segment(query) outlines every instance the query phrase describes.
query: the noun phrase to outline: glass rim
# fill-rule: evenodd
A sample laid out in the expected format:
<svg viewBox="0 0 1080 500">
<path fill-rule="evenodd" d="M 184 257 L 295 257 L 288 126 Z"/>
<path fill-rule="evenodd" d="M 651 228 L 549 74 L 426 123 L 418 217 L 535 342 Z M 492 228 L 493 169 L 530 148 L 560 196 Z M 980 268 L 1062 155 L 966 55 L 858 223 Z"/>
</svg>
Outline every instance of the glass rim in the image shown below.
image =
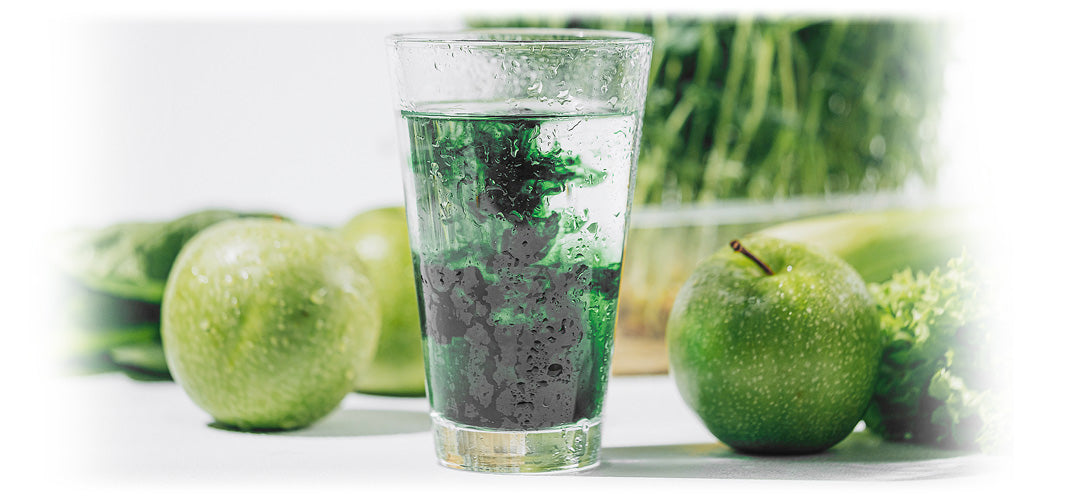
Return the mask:
<svg viewBox="0 0 1080 500">
<path fill-rule="evenodd" d="M 419 44 L 462 46 L 509 46 L 513 47 L 532 46 L 627 45 L 652 44 L 652 38 L 647 35 L 632 32 L 608 30 L 562 28 L 483 28 L 458 30 L 392 34 L 385 39 L 388 45 Z"/>
</svg>

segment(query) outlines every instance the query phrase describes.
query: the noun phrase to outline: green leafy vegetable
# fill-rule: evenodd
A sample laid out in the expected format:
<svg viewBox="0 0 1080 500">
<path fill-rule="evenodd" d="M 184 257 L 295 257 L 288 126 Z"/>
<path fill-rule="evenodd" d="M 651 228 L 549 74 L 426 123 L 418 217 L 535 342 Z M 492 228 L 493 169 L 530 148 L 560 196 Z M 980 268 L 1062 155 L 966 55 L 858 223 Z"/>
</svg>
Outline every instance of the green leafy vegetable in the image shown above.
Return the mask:
<svg viewBox="0 0 1080 500">
<path fill-rule="evenodd" d="M 108 353 L 110 361 L 131 377 L 140 380 L 172 380 L 166 360 L 159 333 L 157 339 L 137 344 L 120 346 L 112 349 Z"/>
<path fill-rule="evenodd" d="M 77 230 L 61 235 L 55 262 L 64 285 L 59 301 L 64 320 L 65 356 L 68 366 L 81 373 L 120 370 L 138 379 L 170 379 L 161 348 L 159 317 L 164 286 L 174 261 L 184 244 L 202 230 L 219 222 L 239 217 L 280 217 L 272 214 L 246 213 L 224 210 L 203 210 L 168 221 L 148 222 L 125 222 L 98 229 Z"/>
<path fill-rule="evenodd" d="M 947 268 L 914 274 L 909 270 L 895 274 L 891 280 L 869 286 L 877 302 L 886 345 L 871 405 L 864 419 L 870 430 L 890 440 L 931 444 L 944 447 L 992 450 L 1001 436 L 1002 407 L 994 370 L 1004 368 L 995 358 L 998 354 L 992 347 L 991 329 L 979 281 L 966 255 L 949 262 Z"/>
<path fill-rule="evenodd" d="M 164 222 L 124 222 L 100 229 L 74 231 L 62 237 L 60 265 L 64 273 L 84 287 L 122 298 L 160 303 L 168 274 L 174 260 L 185 243 L 201 230 L 218 222 L 238 217 L 257 216 L 273 216 L 265 214 L 246 214 L 224 210 L 205 210 Z"/>
</svg>

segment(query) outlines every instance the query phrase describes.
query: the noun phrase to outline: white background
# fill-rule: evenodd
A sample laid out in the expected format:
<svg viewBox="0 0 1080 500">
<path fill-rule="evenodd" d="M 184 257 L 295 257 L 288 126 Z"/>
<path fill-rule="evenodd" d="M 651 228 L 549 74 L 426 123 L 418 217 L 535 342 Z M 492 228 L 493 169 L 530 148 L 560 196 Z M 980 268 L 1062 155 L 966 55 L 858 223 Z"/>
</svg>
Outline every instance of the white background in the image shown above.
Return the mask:
<svg viewBox="0 0 1080 500">
<path fill-rule="evenodd" d="M 366 206 L 399 201 L 388 83 L 380 40 L 385 32 L 458 23 L 465 12 L 495 12 L 497 4 L 352 5 L 347 2 L 193 2 L 146 6 L 138 2 L 95 2 L 94 7 L 62 2 L 39 2 L 33 9 L 11 10 L 2 17 L 0 104 L 3 178 L 0 195 L 7 225 L 2 264 L 5 340 L 0 356 L 5 394 L 2 427 L 9 434 L 4 482 L 16 491 L 80 489 L 81 485 L 65 483 L 61 464 L 74 452 L 58 430 L 80 417 L 65 411 L 50 358 L 51 339 L 40 335 L 51 313 L 42 299 L 50 294 L 42 279 L 46 236 L 58 228 L 130 217 L 157 218 L 224 201 L 237 208 L 274 208 L 304 221 L 336 223 Z M 999 299 L 1016 361 L 1013 493 L 1054 490 L 1074 473 L 1077 324 L 1077 167 L 1076 15 L 1052 8 L 1052 2 L 1026 2 L 1002 8 L 970 3 L 953 7 L 915 0 L 868 13 L 947 17 L 958 27 L 948 129 L 952 159 L 948 192 L 975 199 L 1001 230 L 989 236 L 997 251 L 992 265 L 1003 293 Z M 863 3 L 833 1 L 814 11 L 802 3 L 754 2 L 754 12 L 867 14 Z M 912 487 L 837 484 L 837 493 L 911 492 Z M 716 492 L 775 493 L 769 486 L 717 483 L 700 486 Z M 600 9 L 622 13 L 655 13 L 659 5 L 629 2 Z M 599 9 L 575 2 L 546 2 L 548 8 L 566 12 Z M 668 12 L 710 12 L 699 5 L 663 2 Z M 637 484 L 655 493 L 664 487 L 654 482 Z"/>
<path fill-rule="evenodd" d="M 196 20 L 102 24 L 94 26 L 87 39 L 91 59 L 98 60 L 91 89 L 98 94 L 90 118 L 101 128 L 86 169 L 84 210 L 77 214 L 80 223 L 95 224 L 134 218 L 162 219 L 214 205 L 245 210 L 273 210 L 306 222 L 340 224 L 361 210 L 379 205 L 403 203 L 397 152 L 396 123 L 384 39 L 393 32 L 463 28 L 461 15 L 434 22 L 318 19 L 314 20 Z"/>
</svg>

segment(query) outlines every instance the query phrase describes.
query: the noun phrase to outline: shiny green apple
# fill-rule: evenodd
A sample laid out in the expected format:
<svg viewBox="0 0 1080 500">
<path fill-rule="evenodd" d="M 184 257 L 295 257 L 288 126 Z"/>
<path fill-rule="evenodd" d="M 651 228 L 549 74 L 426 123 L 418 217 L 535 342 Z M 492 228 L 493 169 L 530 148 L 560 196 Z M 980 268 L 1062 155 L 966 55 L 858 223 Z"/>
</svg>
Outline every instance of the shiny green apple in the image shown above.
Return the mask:
<svg viewBox="0 0 1080 500">
<path fill-rule="evenodd" d="M 425 394 L 424 370 L 420 321 L 405 211 L 403 207 L 387 207 L 368 211 L 355 216 L 341 230 L 343 237 L 355 250 L 367 267 L 367 274 L 376 288 L 382 321 L 376 354 L 373 359 L 360 370 L 356 390 L 367 393 L 406 396 L 421 396 Z"/>
<path fill-rule="evenodd" d="M 379 320 L 374 291 L 355 252 L 335 233 L 282 221 L 248 219 L 220 223 L 201 232 L 183 247 L 168 277 L 162 308 L 162 335 L 166 359 L 172 375 L 192 400 L 222 425 L 247 430 L 282 430 L 307 426 L 331 412 L 354 387 L 360 369 L 373 355 Z"/>
<path fill-rule="evenodd" d="M 749 453 L 776 454 L 814 453 L 829 448 L 848 436 L 867 409 L 883 346 L 873 302 L 861 277 L 844 261 L 824 251 L 759 235 L 731 244 L 742 252 L 724 248 L 701 263 L 677 295 L 667 327 L 670 366 L 682 397 L 720 441 L 737 450 Z"/>
</svg>

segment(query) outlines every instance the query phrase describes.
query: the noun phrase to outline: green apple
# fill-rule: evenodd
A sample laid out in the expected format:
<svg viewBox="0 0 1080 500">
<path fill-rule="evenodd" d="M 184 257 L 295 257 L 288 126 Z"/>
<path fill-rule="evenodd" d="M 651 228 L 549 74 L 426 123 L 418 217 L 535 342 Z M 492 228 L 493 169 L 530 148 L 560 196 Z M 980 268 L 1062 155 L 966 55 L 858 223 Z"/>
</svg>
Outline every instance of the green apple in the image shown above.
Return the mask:
<svg viewBox="0 0 1080 500">
<path fill-rule="evenodd" d="M 835 445 L 851 432 L 868 407 L 883 345 L 873 301 L 861 276 L 844 261 L 822 250 L 756 235 L 715 254 L 700 263 L 676 297 L 666 331 L 671 369 L 682 397 L 718 439 L 739 452 L 766 454 L 815 453 Z"/>
<path fill-rule="evenodd" d="M 162 308 L 162 335 L 168 368 L 190 398 L 220 424 L 246 430 L 282 430 L 307 426 L 331 412 L 352 389 L 361 366 L 373 355 L 379 320 L 374 293 L 358 256 L 338 235 L 326 230 L 299 226 L 289 222 L 257 219 L 221 222 L 201 232 L 184 246 L 167 280 Z"/>
<path fill-rule="evenodd" d="M 367 267 L 369 276 L 377 289 L 382 322 L 377 349 L 374 359 L 360 370 L 356 388 L 359 392 L 405 396 L 424 396 L 425 388 L 421 328 L 405 212 L 403 207 L 387 207 L 364 212 L 351 219 L 341 230 L 343 237 L 355 250 Z"/>
</svg>

